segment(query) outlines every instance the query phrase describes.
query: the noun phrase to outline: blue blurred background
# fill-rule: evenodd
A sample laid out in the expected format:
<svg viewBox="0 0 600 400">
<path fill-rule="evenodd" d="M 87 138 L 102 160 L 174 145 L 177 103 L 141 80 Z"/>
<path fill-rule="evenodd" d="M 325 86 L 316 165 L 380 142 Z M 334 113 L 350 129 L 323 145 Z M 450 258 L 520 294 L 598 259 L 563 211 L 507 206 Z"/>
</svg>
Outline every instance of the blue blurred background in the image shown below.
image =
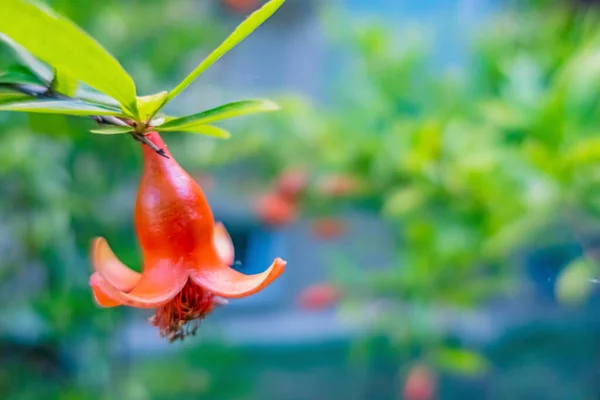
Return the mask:
<svg viewBox="0 0 600 400">
<path fill-rule="evenodd" d="M 424 0 L 289 0 L 275 15 L 165 109 L 169 114 L 183 115 L 243 98 L 270 97 L 282 104 L 282 112 L 240 118 L 225 125 L 234 135 L 228 142 L 186 134 L 164 135 L 173 155 L 203 185 L 217 218 L 226 224 L 236 245 L 236 267 L 247 274 L 264 270 L 277 255 L 289 261 L 284 276 L 258 295 L 232 302 L 205 320 L 197 336 L 169 345 L 147 321 L 147 311 L 127 308 L 101 309 L 94 304 L 89 287 L 88 245 L 93 236 L 105 236 L 119 257 L 135 270 L 141 263 L 131 217 L 142 163 L 138 144 L 120 135 L 92 135 L 93 122 L 71 117 L 1 114 L 0 189 L 0 399 L 48 399 L 383 400 L 476 399 L 600 399 L 600 323 L 597 285 L 600 237 L 600 11 L 594 1 Z M 49 5 L 84 28 L 123 63 L 143 95 L 171 88 L 262 1 L 258 0 L 111 0 L 99 1 L 47 0 Z M 295 174 L 304 175 L 307 184 L 300 200 L 282 205 L 276 191 Z M 9 49 L 1 48 L 1 68 L 15 63 Z"/>
</svg>

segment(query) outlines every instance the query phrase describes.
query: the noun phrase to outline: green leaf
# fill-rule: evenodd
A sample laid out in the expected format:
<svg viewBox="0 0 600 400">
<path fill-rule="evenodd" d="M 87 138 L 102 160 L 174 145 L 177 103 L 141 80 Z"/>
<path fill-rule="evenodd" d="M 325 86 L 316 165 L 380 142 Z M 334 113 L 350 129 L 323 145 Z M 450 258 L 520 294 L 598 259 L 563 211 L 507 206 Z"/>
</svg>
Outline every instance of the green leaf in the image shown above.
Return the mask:
<svg viewBox="0 0 600 400">
<path fill-rule="evenodd" d="M 21 101 L 25 101 L 30 99 L 30 97 L 26 95 L 17 92 L 9 91 L 0 91 L 0 105 L 5 103 Z"/>
<path fill-rule="evenodd" d="M 101 45 L 70 21 L 64 18 L 23 0 L 3 0 L 0 4 L 0 32 L 5 34 L 24 47 L 34 55 L 58 70 L 70 75 L 74 79 L 84 82 L 90 86 L 112 97 L 121 103 L 124 109 L 137 116 L 136 92 L 134 82 L 114 57 L 107 52 Z"/>
<path fill-rule="evenodd" d="M 262 112 L 267 112 L 279 110 L 279 106 L 274 102 L 267 100 L 245 100 L 226 104 L 209 110 L 183 117 L 172 119 L 162 125 L 162 129 L 178 128 L 175 130 L 180 130 L 180 128 L 190 125 L 204 124 L 222 120 L 239 116 Z"/>
<path fill-rule="evenodd" d="M 62 71 L 56 70 L 53 80 L 51 84 L 51 88 L 54 92 L 62 94 L 66 96 L 72 97 L 76 92 L 79 86 L 77 80 L 72 78 L 69 74 Z"/>
<path fill-rule="evenodd" d="M 164 125 L 155 128 L 160 132 L 170 132 L 174 131 L 196 133 L 211 136 L 227 139 L 231 136 L 229 132 L 224 129 L 212 125 L 200 124 L 191 124 L 181 127 L 170 128 L 164 129 Z"/>
<path fill-rule="evenodd" d="M 233 33 L 205 59 L 180 83 L 169 93 L 163 105 L 169 102 L 179 94 L 186 88 L 199 76 L 214 63 L 243 40 L 276 12 L 283 4 L 286 0 L 271 0 L 265 4 L 258 10 L 253 13 L 235 29 Z"/>
<path fill-rule="evenodd" d="M 163 91 L 152 95 L 145 96 L 141 96 L 137 97 L 137 104 L 139 112 L 140 118 L 142 121 L 146 121 L 153 116 L 161 108 L 168 93 L 167 91 Z"/>
<path fill-rule="evenodd" d="M 128 133 L 133 131 L 133 127 L 117 126 L 108 126 L 90 130 L 90 132 L 97 134 L 108 134 L 106 135 L 119 134 Z"/>
<path fill-rule="evenodd" d="M 0 104 L 0 110 L 11 111 L 69 115 L 84 116 L 98 115 L 109 116 L 122 116 L 123 114 L 120 109 L 104 106 L 92 104 L 77 100 L 61 100 L 46 99 L 42 100 L 29 100 Z"/>
<path fill-rule="evenodd" d="M 9 37 L 4 34 L 0 33 L 0 39 L 10 46 L 22 65 L 26 67 L 44 84 L 49 84 L 53 78 L 53 72 L 49 67 L 37 59 L 22 46 L 17 43 Z"/>
<path fill-rule="evenodd" d="M 434 358 L 435 362 L 438 366 L 451 372 L 463 375 L 474 376 L 484 373 L 488 368 L 488 362 L 483 356 L 475 352 L 467 350 L 459 349 L 444 348 L 434 352 Z"/>
<path fill-rule="evenodd" d="M 88 87 L 83 87 L 83 85 L 80 85 L 75 94 L 75 97 L 81 100 L 88 102 L 100 104 L 114 107 L 119 108 L 120 106 L 119 102 L 108 96 L 102 93 L 96 91 Z"/>
<path fill-rule="evenodd" d="M 573 261 L 563 269 L 557 279 L 555 287 L 555 292 L 557 300 L 561 303 L 570 306 L 574 306 L 579 305 L 584 302 L 588 298 L 592 291 L 593 285 L 590 281 L 592 277 L 593 265 L 587 258 L 580 258 Z"/>
<path fill-rule="evenodd" d="M 44 83 L 26 67 L 21 65 L 15 65 L 7 70 L 0 73 L 0 83 L 9 84 L 43 85 Z"/>
</svg>

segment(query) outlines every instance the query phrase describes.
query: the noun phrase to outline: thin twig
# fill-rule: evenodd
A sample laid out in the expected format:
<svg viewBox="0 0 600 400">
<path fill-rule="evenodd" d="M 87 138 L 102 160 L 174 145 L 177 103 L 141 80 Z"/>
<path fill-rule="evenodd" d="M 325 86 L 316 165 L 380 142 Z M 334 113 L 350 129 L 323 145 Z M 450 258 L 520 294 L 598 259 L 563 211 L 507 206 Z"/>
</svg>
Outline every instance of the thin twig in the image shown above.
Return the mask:
<svg viewBox="0 0 600 400">
<path fill-rule="evenodd" d="M 79 100 L 56 92 L 51 89 L 51 88 L 39 85 L 7 83 L 0 83 L 0 88 L 7 88 L 31 97 L 62 100 Z M 157 146 L 142 133 L 134 132 L 130 132 L 132 137 L 136 140 L 150 147 L 154 151 L 162 157 L 169 158 L 164 150 Z M 109 125 L 131 127 L 131 125 L 119 118 L 112 116 L 104 116 L 96 115 L 90 117 L 100 124 Z"/>
<path fill-rule="evenodd" d="M 130 132 L 131 135 L 135 140 L 140 142 L 146 145 L 156 152 L 158 154 L 163 157 L 168 159 L 170 158 L 163 149 L 157 146 L 145 136 L 145 135 L 134 132 Z"/>
</svg>

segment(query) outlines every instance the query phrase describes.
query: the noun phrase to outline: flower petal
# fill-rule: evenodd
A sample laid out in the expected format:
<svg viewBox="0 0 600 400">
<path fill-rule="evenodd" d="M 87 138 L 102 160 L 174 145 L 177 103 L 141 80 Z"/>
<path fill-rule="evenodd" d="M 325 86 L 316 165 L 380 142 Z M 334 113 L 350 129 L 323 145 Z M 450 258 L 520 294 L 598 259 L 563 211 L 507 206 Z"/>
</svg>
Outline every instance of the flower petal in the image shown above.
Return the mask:
<svg viewBox="0 0 600 400">
<path fill-rule="evenodd" d="M 214 226 L 213 241 L 218 254 L 222 262 L 228 265 L 233 265 L 235 258 L 234 247 L 231 238 L 223 224 L 221 222 L 217 222 Z"/>
<path fill-rule="evenodd" d="M 104 238 L 99 237 L 92 240 L 91 253 L 91 259 L 94 270 L 99 273 L 114 287 L 121 291 L 130 291 L 140 280 L 141 274 L 132 270 L 123 264 L 115 255 Z"/>
<path fill-rule="evenodd" d="M 183 288 L 187 281 L 187 274 L 180 264 L 174 265 L 168 260 L 160 260 L 150 267 L 146 267 L 138 284 L 129 292 L 125 292 L 120 290 L 114 286 L 100 273 L 94 273 L 90 279 L 90 284 L 93 288 L 94 294 L 99 304 L 105 303 L 112 304 L 107 298 L 122 305 L 140 308 L 156 308 L 172 300 Z"/>
<path fill-rule="evenodd" d="M 272 265 L 265 271 L 259 274 L 249 275 L 243 274 L 223 264 L 212 266 L 203 265 L 196 269 L 190 271 L 190 278 L 197 284 L 217 295 L 227 298 L 238 298 L 248 296 L 261 290 L 269 284 L 280 275 L 284 270 L 286 262 L 280 258 L 276 258 Z"/>
<path fill-rule="evenodd" d="M 98 305 L 105 307 L 114 307 L 122 305 L 120 302 L 113 299 L 104 293 L 101 288 L 98 287 L 97 282 L 98 279 L 102 279 L 98 272 L 91 275 L 90 284 L 94 298 Z"/>
</svg>

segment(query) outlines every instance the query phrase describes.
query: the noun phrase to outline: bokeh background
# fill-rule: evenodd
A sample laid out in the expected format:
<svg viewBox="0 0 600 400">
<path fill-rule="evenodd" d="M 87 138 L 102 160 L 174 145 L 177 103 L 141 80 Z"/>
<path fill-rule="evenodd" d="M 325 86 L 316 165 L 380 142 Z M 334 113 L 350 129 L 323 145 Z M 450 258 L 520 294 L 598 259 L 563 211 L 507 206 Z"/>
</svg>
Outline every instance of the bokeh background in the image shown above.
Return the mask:
<svg viewBox="0 0 600 400">
<path fill-rule="evenodd" d="M 237 268 L 249 274 L 263 270 L 276 255 L 288 260 L 286 272 L 278 281 L 256 296 L 234 301 L 207 318 L 197 336 L 169 345 L 146 321 L 147 311 L 127 308 L 99 309 L 93 302 L 89 287 L 88 245 L 94 236 L 105 236 L 119 257 L 138 270 L 141 258 L 134 233 L 132 213 L 141 167 L 140 145 L 124 136 L 91 135 L 92 121 L 79 118 L 0 113 L 0 399 L 170 399 L 261 400 L 600 399 L 600 323 L 597 268 L 600 233 L 600 12 L 594 1 L 556 0 L 289 0 L 275 16 L 219 62 L 165 110 L 179 116 L 243 98 L 268 97 L 281 103 L 283 111 L 237 119 L 225 125 L 234 135 L 227 142 L 189 134 L 167 134 L 165 139 L 181 164 L 202 184 L 218 219 L 224 221 L 236 244 Z M 48 5 L 75 21 L 113 53 L 133 76 L 142 95 L 172 87 L 262 1 L 258 0 L 47 0 Z M 293 202 L 281 195 L 282 189 L 304 181 L 306 190 Z M 0 62 L 3 68 L 16 61 L 3 47 Z"/>
</svg>

